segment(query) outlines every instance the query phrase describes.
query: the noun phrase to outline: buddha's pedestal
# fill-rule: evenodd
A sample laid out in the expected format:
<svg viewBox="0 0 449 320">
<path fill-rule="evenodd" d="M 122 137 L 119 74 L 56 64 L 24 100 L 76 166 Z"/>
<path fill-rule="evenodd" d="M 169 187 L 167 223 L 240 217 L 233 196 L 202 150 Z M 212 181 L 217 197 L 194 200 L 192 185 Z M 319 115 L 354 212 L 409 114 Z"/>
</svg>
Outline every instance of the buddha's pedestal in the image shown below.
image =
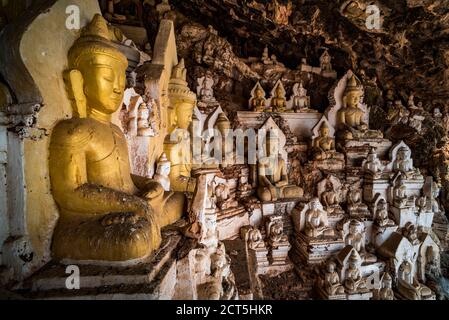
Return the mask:
<svg viewBox="0 0 449 320">
<path fill-rule="evenodd" d="M 269 255 L 270 261 L 272 265 L 284 265 L 288 262 L 288 253 L 291 247 L 290 243 L 287 241 L 282 241 L 272 245 L 270 251 Z"/>
<path fill-rule="evenodd" d="M 373 297 L 373 293 L 369 291 L 364 291 L 366 292 L 348 293 L 346 296 L 347 300 L 369 300 Z"/>
<path fill-rule="evenodd" d="M 219 211 L 217 217 L 217 228 L 219 236 L 219 240 L 238 238 L 241 227 L 245 226 L 250 224 L 250 220 L 248 212 L 242 207 L 237 207 Z"/>
<path fill-rule="evenodd" d="M 313 160 L 308 162 L 308 165 L 312 167 L 313 168 L 319 169 L 325 171 L 334 172 L 338 172 L 344 170 L 345 166 L 345 161 L 340 159 L 334 159 L 333 158 L 329 159 Z"/>
<path fill-rule="evenodd" d="M 362 165 L 362 161 L 366 159 L 371 148 L 374 147 L 379 158 L 380 159 L 385 159 L 391 146 L 392 146 L 392 142 L 386 139 L 376 138 L 378 139 L 358 139 L 348 140 L 344 141 L 343 146 L 344 152 L 346 155 L 346 165 L 350 167 L 359 167 Z"/>
<path fill-rule="evenodd" d="M 380 194 L 384 199 L 389 199 L 388 192 L 390 185 L 389 181 L 388 176 L 376 177 L 370 174 L 366 174 L 363 189 L 363 199 L 368 203 L 374 202 L 376 194 Z"/>
<path fill-rule="evenodd" d="M 281 215 L 289 214 L 291 213 L 293 209 L 300 200 L 299 198 L 295 198 L 293 199 L 279 199 L 276 201 L 263 202 L 261 203 L 262 213 L 264 217 L 269 216 L 274 214 Z"/>
<path fill-rule="evenodd" d="M 175 287 L 177 282 L 178 264 L 176 257 L 176 252 L 182 238 L 180 234 L 176 233 L 163 231 L 162 238 L 162 243 L 159 249 L 142 262 L 133 266 L 106 266 L 84 264 L 78 265 L 80 273 L 80 289 L 76 290 L 67 288 L 66 282 L 68 277 L 66 265 L 51 262 L 36 273 L 23 284 L 23 289 L 29 289 L 26 298 L 39 299 L 94 299 L 99 300 L 122 299 L 138 299 L 147 300 L 172 299 L 175 294 Z"/>
<path fill-rule="evenodd" d="M 344 294 L 341 294 L 329 295 L 324 288 L 318 287 L 316 289 L 316 293 L 318 298 L 324 300 L 347 300 L 347 295 L 343 293 Z"/>
<path fill-rule="evenodd" d="M 256 267 L 256 274 L 265 274 L 267 271 L 270 264 L 269 262 L 268 255 L 268 250 L 264 245 L 263 247 L 259 247 L 255 249 L 248 249 L 248 253 L 250 256 Z"/>
<path fill-rule="evenodd" d="M 403 227 L 409 222 L 417 226 L 421 226 L 428 229 L 431 228 L 433 217 L 433 212 L 423 212 L 419 213 L 417 208 L 409 206 L 403 208 L 399 208 L 395 206 L 390 206 L 390 210 L 393 214 L 395 222 L 399 225 L 400 229 Z"/>
<path fill-rule="evenodd" d="M 317 264 L 321 263 L 325 261 L 332 256 L 340 251 L 344 246 L 344 241 L 335 237 L 326 237 L 315 239 L 309 237 L 301 233 L 297 233 L 293 240 L 292 247 L 292 253 L 305 262 L 309 264 Z"/>
<path fill-rule="evenodd" d="M 278 113 L 287 123 L 292 132 L 295 136 L 300 137 L 311 138 L 312 130 L 322 117 L 322 114 L 318 112 L 281 112 L 283 113 Z M 237 121 L 245 128 L 252 128 L 257 129 L 261 127 L 266 119 L 264 116 L 265 112 L 243 111 L 237 111 Z"/>
</svg>

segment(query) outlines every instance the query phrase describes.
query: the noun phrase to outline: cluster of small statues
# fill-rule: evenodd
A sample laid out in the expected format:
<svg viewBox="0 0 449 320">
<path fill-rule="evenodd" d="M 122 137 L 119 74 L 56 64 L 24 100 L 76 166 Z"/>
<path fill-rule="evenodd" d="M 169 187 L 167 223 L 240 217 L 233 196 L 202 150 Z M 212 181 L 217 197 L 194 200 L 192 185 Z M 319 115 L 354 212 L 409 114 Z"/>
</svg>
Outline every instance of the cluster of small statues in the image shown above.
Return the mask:
<svg viewBox="0 0 449 320">
<path fill-rule="evenodd" d="M 262 260 L 270 256 L 271 267 L 288 264 L 288 252 L 292 246 L 303 261 L 326 265 L 320 275 L 318 288 L 324 298 L 367 299 L 374 296 L 366 281 L 369 272 L 382 272 L 380 285 L 373 294 L 376 299 L 393 299 L 397 297 L 412 299 L 433 299 L 435 294 L 425 284 L 426 272 L 439 286 L 441 276 L 435 264 L 439 253 L 431 236 L 433 215 L 443 214 L 437 200 L 439 189 L 433 181 L 426 180 L 414 166 L 410 148 L 402 142 L 390 149 L 390 159 L 386 160 L 375 147 L 385 142 L 381 131 L 369 129 L 368 111 L 362 102 L 363 88 L 355 75 L 349 72 L 336 107 L 325 115 L 313 114 L 313 125 L 308 124 L 307 141 L 292 140 L 289 145 L 281 144 L 281 137 L 274 129 L 260 144 L 264 150 L 253 167 L 238 168 L 233 162 L 228 165 L 196 167 L 192 164 L 192 148 L 190 136 L 194 122 L 209 121 L 212 113 L 195 109 L 199 102 L 214 106 L 216 119 L 209 126 L 224 132 L 231 129 L 231 123 L 215 98 L 213 90 L 214 78 L 208 73 L 198 79 L 197 95 L 188 88 L 184 59 L 173 66 L 167 85 L 166 119 L 160 115 L 159 101 L 148 99 L 134 106 L 128 129 L 140 137 L 157 138 L 156 131 L 164 135 L 155 162 L 155 174 L 150 178 L 132 174 L 129 151 L 125 135 L 112 121 L 112 114 L 120 108 L 124 96 L 127 59 L 112 43 L 109 26 L 102 16 L 96 15 L 69 51 L 66 81 L 74 112 L 72 118 L 58 122 L 51 135 L 49 167 L 53 196 L 59 208 L 60 216 L 54 231 L 52 248 L 53 258 L 97 262 L 134 262 L 146 259 L 159 248 L 162 240 L 161 229 L 184 218 L 180 232 L 199 243 L 196 261 L 200 267 L 202 259 L 210 259 L 206 293 L 209 298 L 234 298 L 238 295 L 229 257 L 218 237 L 218 220 L 227 218 L 225 214 L 245 216 L 250 224 L 250 214 L 241 208 L 242 201 L 254 202 L 260 218 L 257 226 L 247 226 L 244 240 L 248 249 Z M 260 83 L 255 84 L 249 103 L 251 110 L 258 112 L 308 112 L 311 100 L 301 82 L 294 85 L 292 97 L 287 101 L 284 85 L 278 80 L 268 100 Z M 285 209 L 280 210 L 278 204 L 291 205 L 295 244 L 290 245 L 283 221 L 291 214 Z M 326 50 L 320 58 L 322 72 L 333 72 L 329 54 Z M 353 150 L 348 143 L 354 141 L 363 161 L 352 163 L 347 162 Z M 292 162 L 298 171 L 298 179 L 289 179 L 288 153 L 296 155 Z M 230 179 L 224 177 L 225 168 L 234 168 L 235 172 Z M 311 179 L 311 190 L 307 190 L 303 180 Z M 421 252 L 435 249 L 426 259 Z M 419 256 L 410 257 L 405 254 L 414 250 Z M 264 63 L 273 63 L 273 58 L 266 57 Z M 160 123 L 151 123 L 156 117 Z"/>
<path fill-rule="evenodd" d="M 302 82 L 294 84 L 293 89 L 293 93 L 289 101 L 286 98 L 286 91 L 281 81 L 278 81 L 271 92 L 271 96 L 267 100 L 265 92 L 259 81 L 255 86 L 251 92 L 251 98 L 249 101 L 249 106 L 252 111 L 261 112 L 275 112 L 279 113 L 284 112 L 305 112 L 310 111 L 310 98 L 307 94 L 307 90 L 303 86 Z"/>
</svg>

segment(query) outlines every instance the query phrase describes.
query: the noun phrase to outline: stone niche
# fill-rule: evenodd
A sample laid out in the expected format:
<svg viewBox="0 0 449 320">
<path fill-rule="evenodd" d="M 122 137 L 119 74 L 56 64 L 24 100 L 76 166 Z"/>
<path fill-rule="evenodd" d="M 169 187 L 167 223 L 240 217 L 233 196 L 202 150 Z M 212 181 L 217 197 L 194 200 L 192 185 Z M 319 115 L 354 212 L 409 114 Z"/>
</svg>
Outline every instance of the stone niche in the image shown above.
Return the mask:
<svg viewBox="0 0 449 320">
<path fill-rule="evenodd" d="M 49 260 L 52 231 L 58 217 L 58 210 L 51 193 L 48 168 L 49 140 L 53 126 L 60 120 L 72 117 L 72 109 L 66 93 L 62 75 L 67 66 L 67 52 L 79 35 L 79 30 L 70 30 L 66 28 L 66 8 L 71 4 L 79 7 L 81 27 L 91 20 L 94 15 L 100 12 L 97 0 L 54 0 L 32 5 L 23 17 L 4 29 L 0 37 L 1 48 L 14 48 L 14 53 L 2 53 L 0 59 L 3 71 L 2 75 L 16 99 L 7 109 L 6 120 L 0 124 L 1 144 L 7 146 L 6 154 L 7 162 L 7 190 L 1 190 L 0 199 L 6 198 L 7 207 L 0 209 L 1 220 L 10 225 L 6 231 L 1 230 L 0 240 L 4 240 L 2 262 L 13 274 L 13 277 L 19 279 L 28 275 Z M 6 135 L 6 128 L 12 128 Z"/>
</svg>

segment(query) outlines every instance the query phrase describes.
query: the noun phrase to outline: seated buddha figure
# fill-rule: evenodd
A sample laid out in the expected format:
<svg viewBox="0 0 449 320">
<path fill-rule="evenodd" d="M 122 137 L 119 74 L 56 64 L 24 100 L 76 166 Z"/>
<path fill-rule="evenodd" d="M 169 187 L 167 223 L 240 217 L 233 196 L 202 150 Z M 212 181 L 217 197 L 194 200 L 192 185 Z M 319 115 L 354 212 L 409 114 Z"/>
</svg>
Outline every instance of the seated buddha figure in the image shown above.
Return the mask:
<svg viewBox="0 0 449 320">
<path fill-rule="evenodd" d="M 318 198 L 313 198 L 308 205 L 309 207 L 305 214 L 305 228 L 304 230 L 306 235 L 312 238 L 317 238 L 323 236 L 334 236 L 334 230 L 329 227 L 328 223 L 327 212 L 323 208 Z"/>
<path fill-rule="evenodd" d="M 300 84 L 295 84 L 293 88 L 293 98 L 292 96 L 293 104 L 293 110 L 296 112 L 306 109 L 310 108 L 310 98 L 311 97 L 307 96 L 307 91 L 303 86 L 302 82 L 298 83 Z"/>
<path fill-rule="evenodd" d="M 285 112 L 286 110 L 286 105 L 287 107 L 285 96 L 285 92 L 283 88 L 281 83 L 279 82 L 275 90 L 274 95 L 271 99 L 271 107 L 273 112 Z"/>
<path fill-rule="evenodd" d="M 329 136 L 330 130 L 326 122 L 323 122 L 319 130 L 319 136 L 313 139 L 312 144 L 314 155 L 314 160 L 322 160 L 331 159 L 344 160 L 344 155 L 336 151 L 335 146 L 335 139 Z"/>
<path fill-rule="evenodd" d="M 361 262 L 353 252 L 349 259 L 349 265 L 346 271 L 346 278 L 344 284 L 345 287 L 349 293 L 355 293 L 366 290 L 366 283 L 365 279 L 361 276 L 360 266 Z"/>
<path fill-rule="evenodd" d="M 343 107 L 337 112 L 337 120 L 338 128 L 341 133 L 341 137 L 347 140 L 365 138 L 382 138 L 383 136 L 381 132 L 377 130 L 368 130 L 368 124 L 364 122 L 364 117 L 365 113 L 359 107 L 363 94 L 362 87 L 358 85 L 354 75 L 349 78 L 349 79 L 343 95 Z"/>
<path fill-rule="evenodd" d="M 276 201 L 277 199 L 290 198 L 297 198 L 303 196 L 303 189 L 297 186 L 289 184 L 288 178 L 288 174 L 285 161 L 279 153 L 279 140 L 278 136 L 272 134 L 266 137 L 266 144 L 267 156 L 262 158 L 258 162 L 258 183 L 259 183 L 257 191 L 258 196 L 261 201 Z"/>
<path fill-rule="evenodd" d="M 169 176 L 172 190 L 180 192 L 194 192 L 195 188 L 195 178 L 191 177 L 192 164 L 191 129 L 193 115 L 193 111 L 196 101 L 196 96 L 189 88 L 186 79 L 186 70 L 184 60 L 182 59 L 173 69 L 168 88 L 168 94 L 170 102 L 169 115 L 169 132 L 166 137 L 164 143 L 164 151 L 168 159 L 171 163 L 171 167 Z"/>
<path fill-rule="evenodd" d="M 168 223 L 178 220 L 182 214 L 183 197 L 177 199 L 172 193 L 165 194 L 163 188 L 158 182 L 131 174 L 127 144 L 123 132 L 115 125 L 111 123 L 111 115 L 120 107 L 124 93 L 125 81 L 125 73 L 128 63 L 126 57 L 114 47 L 110 40 L 107 22 L 98 13 L 83 31 L 68 53 L 69 70 L 65 74 L 67 89 L 74 108 L 73 118 L 58 122 L 52 131 L 50 145 L 49 169 L 53 196 L 59 208 L 59 218 L 53 234 L 52 251 L 53 257 L 58 259 L 121 262 L 143 258 L 159 247 L 161 240 L 160 228 Z"/>
<path fill-rule="evenodd" d="M 334 262 L 331 261 L 327 263 L 327 269 L 325 274 L 324 283 L 324 288 L 326 291 L 328 295 L 335 295 L 344 294 L 344 288 L 340 282 L 340 278 L 338 274 L 335 270 L 336 266 Z"/>
<path fill-rule="evenodd" d="M 363 261 L 367 263 L 371 263 L 376 262 L 377 258 L 373 255 L 367 252 L 365 248 L 365 228 L 362 222 L 355 219 L 352 219 L 349 224 L 348 233 L 344 239 L 346 245 L 351 245 L 359 254 Z"/>
<path fill-rule="evenodd" d="M 271 111 L 271 110 L 267 108 L 267 102 L 265 96 L 265 92 L 259 83 L 257 83 L 255 88 L 254 91 L 254 96 L 252 96 L 249 103 L 250 103 L 250 107 L 252 111 L 260 112 Z"/>
<path fill-rule="evenodd" d="M 407 194 L 407 187 L 404 180 L 401 175 L 398 180 L 393 190 L 393 203 L 396 208 L 404 208 L 408 206 L 409 202 L 409 198 Z"/>
<path fill-rule="evenodd" d="M 398 275 L 398 283 L 397 288 L 399 293 L 407 299 L 412 300 L 422 300 L 428 298 L 432 295 L 432 291 L 425 285 L 420 283 L 416 278 L 413 273 L 413 268 L 412 264 L 408 261 L 404 261 L 399 268 Z"/>
<path fill-rule="evenodd" d="M 394 226 L 395 224 L 393 220 L 389 219 L 388 209 L 386 200 L 384 199 L 380 199 L 375 210 L 375 222 L 378 226 L 383 227 L 390 226 Z"/>
<path fill-rule="evenodd" d="M 413 159 L 411 158 L 411 154 L 409 149 L 405 147 L 400 147 L 397 152 L 397 155 L 396 159 L 393 164 L 393 169 L 400 172 L 404 173 L 407 177 L 411 177 L 415 172 L 415 170 L 413 164 Z"/>
</svg>

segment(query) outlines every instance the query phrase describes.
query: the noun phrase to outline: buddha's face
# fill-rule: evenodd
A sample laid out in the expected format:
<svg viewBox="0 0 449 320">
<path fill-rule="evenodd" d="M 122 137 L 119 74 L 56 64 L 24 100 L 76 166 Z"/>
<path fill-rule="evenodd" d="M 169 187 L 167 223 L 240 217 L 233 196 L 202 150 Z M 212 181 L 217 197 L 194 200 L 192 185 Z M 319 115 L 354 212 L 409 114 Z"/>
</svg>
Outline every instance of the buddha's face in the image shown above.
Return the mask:
<svg viewBox="0 0 449 320">
<path fill-rule="evenodd" d="M 84 93 L 86 97 L 88 107 L 106 114 L 112 114 L 118 109 L 122 101 L 125 87 L 126 75 L 125 71 L 127 66 L 119 60 L 107 55 L 97 54 L 89 61 L 84 63 L 80 68 L 84 82 Z"/>
<path fill-rule="evenodd" d="M 181 102 L 176 108 L 176 112 L 177 124 L 178 128 L 184 129 L 187 130 L 192 121 L 193 110 L 193 106 L 191 103 L 185 102 Z"/>
<path fill-rule="evenodd" d="M 359 104 L 361 99 L 361 95 L 360 93 L 356 91 L 351 91 L 353 92 L 349 92 L 346 96 L 346 100 L 347 106 L 353 108 L 357 108 Z"/>
<path fill-rule="evenodd" d="M 261 88 L 257 88 L 255 92 L 256 93 L 256 97 L 258 98 L 262 98 L 263 96 L 263 92 Z"/>
<path fill-rule="evenodd" d="M 282 97 L 283 93 L 283 91 L 281 87 L 279 85 L 276 90 L 276 95 L 278 98 Z"/>
<path fill-rule="evenodd" d="M 322 127 L 321 130 L 321 136 L 324 137 L 328 137 L 329 135 L 329 128 L 325 127 Z"/>
<path fill-rule="evenodd" d="M 335 264 L 333 263 L 329 263 L 328 266 L 328 272 L 333 273 L 335 270 Z"/>
</svg>

